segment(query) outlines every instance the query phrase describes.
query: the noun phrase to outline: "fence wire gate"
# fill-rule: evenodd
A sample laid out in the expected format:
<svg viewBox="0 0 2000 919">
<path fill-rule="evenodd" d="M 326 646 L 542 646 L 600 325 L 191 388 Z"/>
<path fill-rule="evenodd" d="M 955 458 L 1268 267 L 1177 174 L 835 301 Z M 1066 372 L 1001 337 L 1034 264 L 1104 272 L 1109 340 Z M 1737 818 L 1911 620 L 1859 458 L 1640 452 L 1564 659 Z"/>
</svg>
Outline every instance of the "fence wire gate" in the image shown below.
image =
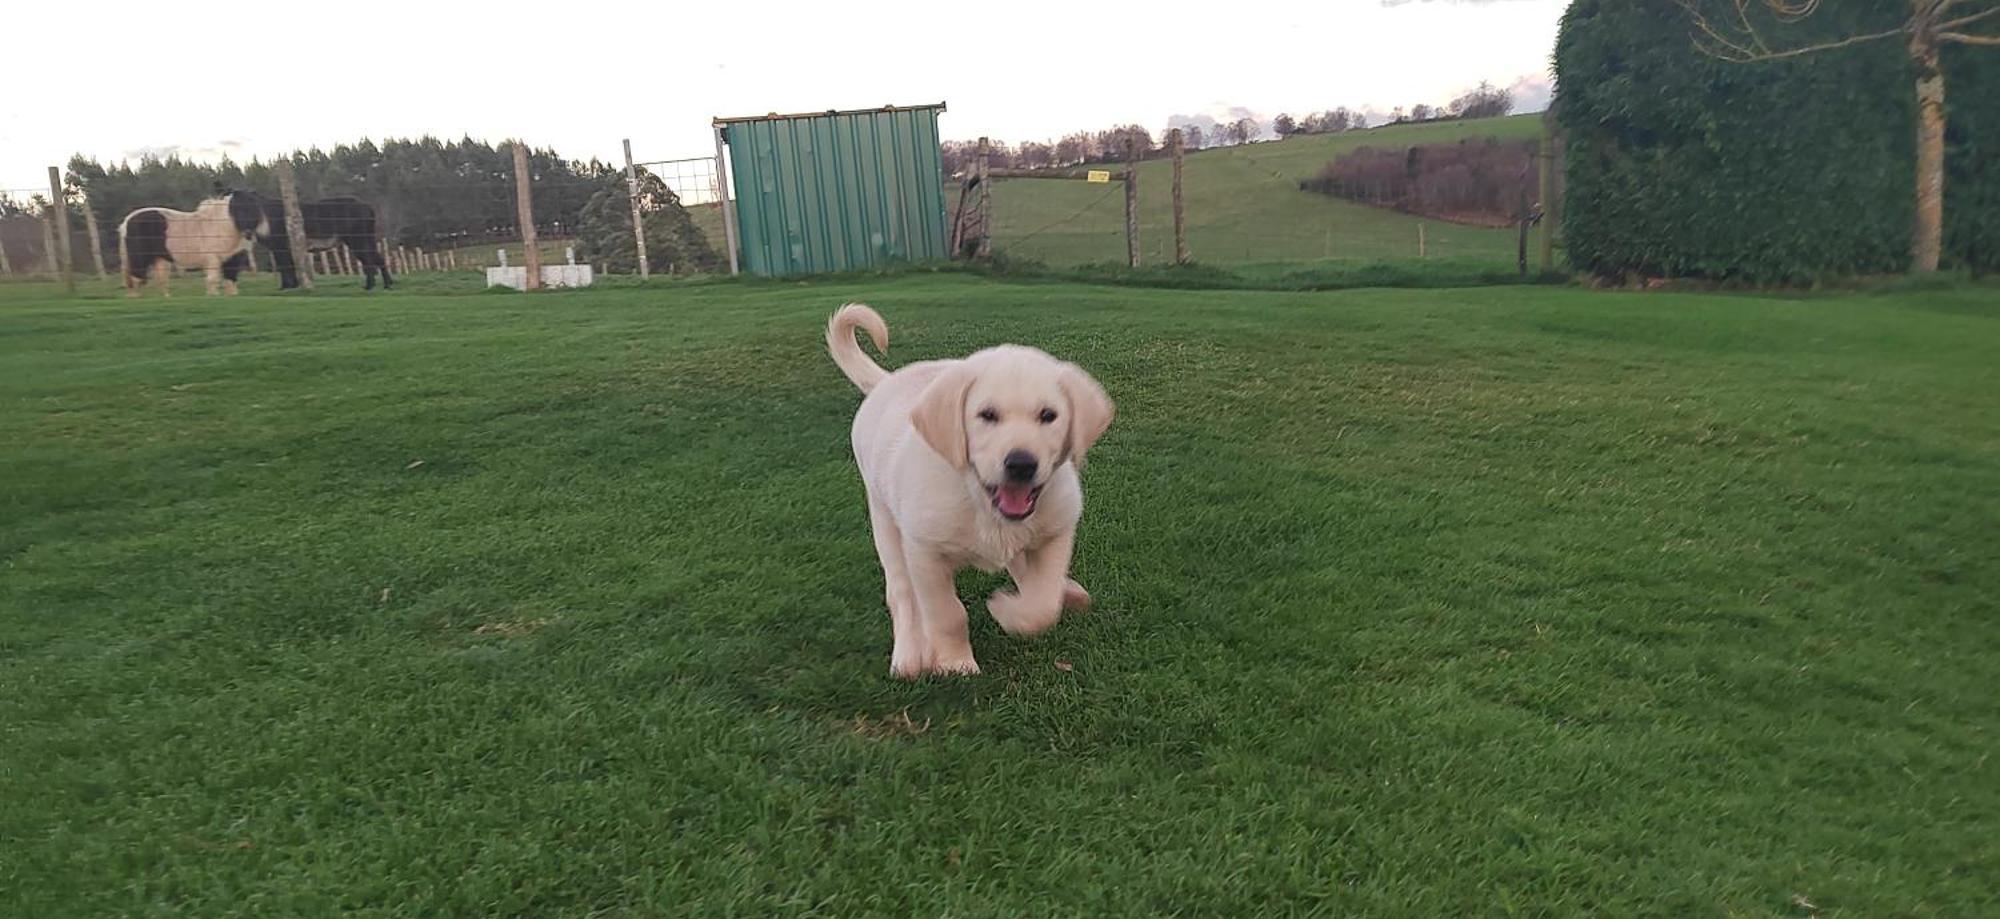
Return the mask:
<svg viewBox="0 0 2000 919">
<path fill-rule="evenodd" d="M 48 188 L 0 188 L 0 276 L 53 276 L 57 270 L 53 245 L 55 238 L 54 228 L 47 212 Z"/>
<path fill-rule="evenodd" d="M 470 142 L 421 161 L 379 154 L 362 158 L 349 148 L 291 156 L 299 215 L 288 215 L 273 159 L 242 166 L 149 161 L 133 166 L 74 161 L 64 175 L 63 206 L 69 230 L 69 263 L 71 276 L 119 281 L 136 271 L 140 285 L 210 268 L 207 258 L 161 258 L 166 236 L 227 261 L 246 286 L 291 287 L 299 282 L 290 268 L 294 248 L 309 275 L 373 286 L 379 279 L 525 264 L 516 172 L 506 148 Z M 647 231 L 653 274 L 682 274 L 726 270 L 718 174 L 712 157 L 650 162 L 633 172 L 598 161 L 572 161 L 537 152 L 530 155 L 528 190 L 541 264 L 561 264 L 572 258 L 610 273 L 638 272 L 635 215 Z M 60 274 L 57 217 L 46 188 L 0 189 L 0 276 L 44 278 Z M 262 228 L 241 231 L 240 257 L 231 243 L 228 201 L 241 192 L 266 219 Z M 138 216 L 157 208 L 170 209 L 166 218 Z M 302 228 L 287 229 L 287 216 L 301 217 Z M 183 214 L 214 218 L 190 222 Z"/>
<path fill-rule="evenodd" d="M 1075 264 L 1093 262 L 1124 263 L 1127 258 L 1122 184 L 1042 179 L 992 178 L 990 226 L 993 251 L 1008 257 L 1030 259 L 1051 264 Z M 1147 238 L 1142 226 L 1142 248 L 1149 261 L 1160 257 L 1157 240 Z M 967 198 L 966 211 L 977 214 L 979 193 L 975 187 Z M 950 200 L 956 203 L 963 188 L 953 188 Z M 1171 239 L 1165 256 L 1171 258 Z"/>
</svg>

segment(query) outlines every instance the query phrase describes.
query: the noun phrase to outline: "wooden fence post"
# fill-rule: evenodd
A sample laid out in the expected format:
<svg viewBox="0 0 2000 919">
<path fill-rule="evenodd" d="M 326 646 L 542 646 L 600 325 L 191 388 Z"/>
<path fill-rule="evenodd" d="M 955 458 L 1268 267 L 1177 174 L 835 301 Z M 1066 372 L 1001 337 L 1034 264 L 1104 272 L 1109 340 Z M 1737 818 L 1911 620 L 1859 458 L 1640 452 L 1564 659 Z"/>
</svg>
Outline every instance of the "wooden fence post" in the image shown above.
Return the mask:
<svg viewBox="0 0 2000 919">
<path fill-rule="evenodd" d="M 1128 266 L 1135 268 L 1141 265 L 1138 211 L 1138 156 L 1136 142 L 1129 137 L 1125 140 L 1127 165 L 1124 184 L 1125 202 L 1125 224 L 1128 253 Z"/>
<path fill-rule="evenodd" d="M 622 141 L 628 187 L 628 193 L 639 274 L 642 279 L 650 277 L 650 269 L 641 203 L 641 196 L 629 138 Z"/>
<path fill-rule="evenodd" d="M 722 211 L 731 275 L 739 274 L 739 241 L 737 237 L 737 218 L 731 198 L 729 176 L 725 166 L 725 127 L 716 123 L 713 127 L 715 136 L 715 167 L 718 204 Z"/>
<path fill-rule="evenodd" d="M 4 240 L 0 240 L 0 276 L 11 276 L 13 272 L 11 261 L 5 249 Z"/>
<path fill-rule="evenodd" d="M 533 291 L 541 289 L 541 261 L 536 228 L 534 223 L 532 201 L 532 176 L 528 148 L 519 140 L 513 143 L 513 155 L 516 183 L 517 216 L 523 249 L 523 263 L 526 274 L 524 290 Z"/>
<path fill-rule="evenodd" d="M 104 258 L 100 228 L 87 192 L 81 198 L 81 206 L 84 213 L 90 248 L 94 267 L 100 278 L 109 278 Z"/>
<path fill-rule="evenodd" d="M 1419 221 L 1417 226 L 1418 244 L 1418 254 L 1420 259 L 1427 258 L 1427 247 L 1425 225 L 1422 221 Z"/>
<path fill-rule="evenodd" d="M 1187 242 L 1184 211 L 1183 186 L 1184 142 L 1182 129 L 1176 128 L 1169 131 L 1169 140 L 1172 162 L 1172 213 L 1175 241 L 1175 264 L 1186 264 L 1191 260 Z"/>
<path fill-rule="evenodd" d="M 975 177 L 978 184 L 978 219 L 977 223 L 979 234 L 975 255 L 980 259 L 990 259 L 992 252 L 992 232 L 990 155 L 991 151 L 990 138 L 982 136 L 978 143 L 975 165 Z"/>
<path fill-rule="evenodd" d="M 284 220 L 291 258 L 302 289 L 311 290 L 314 286 L 308 250 L 309 242 L 305 229 L 292 163 L 289 157 L 280 157 L 273 162 L 272 167 L 279 189 L 284 212 Z"/>
<path fill-rule="evenodd" d="M 1543 135 L 1538 158 L 1540 167 L 1541 229 L 1539 240 L 1539 265 L 1542 272 L 1546 273 L 1554 271 L 1554 245 L 1560 217 L 1558 188 L 1560 143 L 1551 110 L 1545 113 L 1543 119 Z"/>
<path fill-rule="evenodd" d="M 1524 186 L 1520 192 L 1517 214 L 1518 228 L 1517 259 L 1518 276 L 1525 278 L 1528 272 L 1528 240 L 1532 214 L 1527 190 Z"/>
<path fill-rule="evenodd" d="M 48 171 L 57 242 L 56 252 L 52 254 L 59 259 L 58 266 L 67 292 L 73 294 L 75 290 L 70 230 L 67 201 L 63 191 L 61 170 L 55 166 L 49 166 Z"/>
<path fill-rule="evenodd" d="M 56 251 L 55 220 L 53 206 L 45 206 L 41 219 L 44 247 L 43 269 L 53 280 L 59 273 Z"/>
</svg>

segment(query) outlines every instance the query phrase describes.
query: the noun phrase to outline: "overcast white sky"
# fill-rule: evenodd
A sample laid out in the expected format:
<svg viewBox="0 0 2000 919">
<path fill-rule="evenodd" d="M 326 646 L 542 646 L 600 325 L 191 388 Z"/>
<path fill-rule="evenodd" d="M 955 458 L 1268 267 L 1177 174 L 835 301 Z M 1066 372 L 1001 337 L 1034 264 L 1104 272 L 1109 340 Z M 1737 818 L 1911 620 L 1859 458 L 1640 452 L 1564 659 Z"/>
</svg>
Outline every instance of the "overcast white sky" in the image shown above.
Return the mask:
<svg viewBox="0 0 2000 919">
<path fill-rule="evenodd" d="M 0 189 L 46 188 L 46 169 L 79 152 L 109 161 L 151 150 L 262 159 L 298 147 L 390 136 L 519 137 L 576 158 L 619 159 L 619 138 L 630 137 L 641 161 L 712 153 L 709 117 L 947 101 L 940 128 L 946 138 L 1036 139 L 1132 121 L 1159 131 L 1173 114 L 1222 114 L 1237 106 L 1259 113 L 1442 102 L 1485 78 L 1503 86 L 1525 77 L 1546 78 L 1557 22 L 1568 0 L 1234 0 L 1171 12 L 1165 2 L 1118 8 L 1002 3 L 657 0 L 592 3 L 330 0 L 190 7 L 103 0 L 85 5 L 17 3 L 1 18 L 10 33 L 0 105 Z M 295 87 L 271 78 L 292 63 L 302 81 Z"/>
</svg>

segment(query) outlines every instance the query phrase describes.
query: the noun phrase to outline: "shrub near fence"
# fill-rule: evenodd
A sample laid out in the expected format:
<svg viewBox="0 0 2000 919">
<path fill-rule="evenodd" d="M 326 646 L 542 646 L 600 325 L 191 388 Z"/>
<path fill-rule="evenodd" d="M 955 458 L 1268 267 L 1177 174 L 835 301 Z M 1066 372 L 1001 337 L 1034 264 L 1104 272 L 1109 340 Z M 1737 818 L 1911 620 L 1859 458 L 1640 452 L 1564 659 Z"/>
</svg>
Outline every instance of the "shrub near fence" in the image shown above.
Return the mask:
<svg viewBox="0 0 2000 919">
<path fill-rule="evenodd" d="M 1535 161 L 1536 142 L 1487 138 L 1447 144 L 1429 144 L 1400 149 L 1361 147 L 1328 163 L 1316 177 L 1300 182 L 1300 188 L 1409 213 L 1486 226 L 1506 226 L 1518 219 L 1523 203 L 1536 201 L 1538 178 Z"/>
<path fill-rule="evenodd" d="M 1776 62 L 1733 64 L 1705 57 L 1692 48 L 1688 15 L 1668 0 L 1577 0 L 1564 16 L 1555 58 L 1562 93 L 1557 115 L 1568 139 L 1564 231 L 1572 264 L 1600 275 L 1690 276 L 1763 282 L 1795 282 L 1845 274 L 1899 272 L 1908 266 L 1914 205 L 1914 72 L 1897 40 L 1877 41 Z M 1945 261 L 1991 269 L 2000 254 L 2000 51 L 1953 46 L 1944 52 L 1950 117 L 1945 198 Z M 1789 45 L 1893 28 L 1908 11 L 1903 3 L 1827 4 L 1802 21 L 1781 27 Z"/>
</svg>

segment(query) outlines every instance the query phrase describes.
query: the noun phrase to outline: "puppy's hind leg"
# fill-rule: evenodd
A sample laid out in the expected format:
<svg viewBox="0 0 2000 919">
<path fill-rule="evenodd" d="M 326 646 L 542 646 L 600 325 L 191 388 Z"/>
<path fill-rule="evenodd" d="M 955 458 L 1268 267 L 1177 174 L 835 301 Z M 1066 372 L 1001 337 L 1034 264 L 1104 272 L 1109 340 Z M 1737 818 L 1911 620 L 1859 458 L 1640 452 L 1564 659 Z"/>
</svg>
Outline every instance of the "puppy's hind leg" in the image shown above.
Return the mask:
<svg viewBox="0 0 2000 919">
<path fill-rule="evenodd" d="M 874 539 L 885 580 L 885 595 L 891 618 L 894 638 L 890 669 L 892 676 L 903 679 L 916 679 L 928 669 L 931 662 L 930 645 L 905 560 L 900 532 L 887 510 L 871 499 L 869 509 Z"/>
</svg>

